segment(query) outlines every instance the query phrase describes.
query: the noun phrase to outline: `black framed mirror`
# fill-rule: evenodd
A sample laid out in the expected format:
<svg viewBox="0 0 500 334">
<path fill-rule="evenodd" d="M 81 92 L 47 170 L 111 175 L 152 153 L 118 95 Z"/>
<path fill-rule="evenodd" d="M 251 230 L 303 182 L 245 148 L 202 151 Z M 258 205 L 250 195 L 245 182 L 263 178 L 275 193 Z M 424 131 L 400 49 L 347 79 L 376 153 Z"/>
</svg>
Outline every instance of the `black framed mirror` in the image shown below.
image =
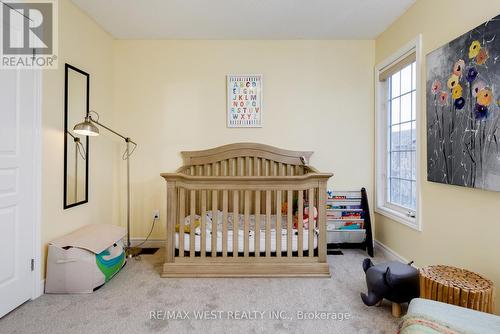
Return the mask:
<svg viewBox="0 0 500 334">
<path fill-rule="evenodd" d="M 66 209 L 89 202 L 88 201 L 88 185 L 89 163 L 89 140 L 88 136 L 81 136 L 73 132 L 74 125 L 81 122 L 89 112 L 89 94 L 90 78 L 89 74 L 69 64 L 65 64 L 64 112 L 64 199 L 63 207 Z"/>
</svg>

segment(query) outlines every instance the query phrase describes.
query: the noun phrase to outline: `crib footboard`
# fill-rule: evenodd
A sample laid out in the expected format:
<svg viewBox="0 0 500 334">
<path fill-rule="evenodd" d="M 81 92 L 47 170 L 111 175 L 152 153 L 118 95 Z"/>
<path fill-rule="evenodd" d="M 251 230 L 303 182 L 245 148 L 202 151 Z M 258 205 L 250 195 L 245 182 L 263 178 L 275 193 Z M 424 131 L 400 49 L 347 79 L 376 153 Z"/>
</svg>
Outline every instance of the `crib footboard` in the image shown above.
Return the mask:
<svg viewBox="0 0 500 334">
<path fill-rule="evenodd" d="M 311 172 L 303 175 L 279 176 L 196 176 L 179 173 L 162 173 L 167 183 L 166 255 L 161 277 L 326 277 L 330 276 L 326 254 L 326 212 L 325 201 L 327 180 L 332 174 Z"/>
</svg>

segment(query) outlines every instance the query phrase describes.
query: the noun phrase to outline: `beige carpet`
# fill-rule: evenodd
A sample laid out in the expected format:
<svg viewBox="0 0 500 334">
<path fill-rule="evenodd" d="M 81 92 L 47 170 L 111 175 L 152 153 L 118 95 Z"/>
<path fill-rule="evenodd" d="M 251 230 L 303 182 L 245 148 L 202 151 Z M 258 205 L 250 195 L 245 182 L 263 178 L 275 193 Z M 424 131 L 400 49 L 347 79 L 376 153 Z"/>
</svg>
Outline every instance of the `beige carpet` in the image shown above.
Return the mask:
<svg viewBox="0 0 500 334">
<path fill-rule="evenodd" d="M 142 261 L 130 260 L 126 267 L 111 281 L 101 289 L 89 295 L 45 295 L 18 308 L 0 320 L 0 333 L 199 333 L 396 333 L 397 320 L 390 315 L 390 304 L 386 302 L 380 307 L 365 307 L 358 294 L 366 289 L 361 263 L 366 253 L 355 250 L 345 250 L 343 255 L 328 256 L 332 279 L 296 278 L 258 279 L 163 279 L 159 277 L 163 254 L 161 249 L 154 255 L 142 255 Z M 318 316 L 338 318 L 347 313 L 349 318 L 345 320 L 298 320 L 301 311 L 314 316 L 317 311 Z M 211 311 L 216 320 L 196 320 L 194 311 Z M 271 310 L 286 319 L 278 320 L 269 318 Z M 160 320 L 150 319 L 152 311 L 162 311 L 156 315 Z M 177 310 L 177 320 L 165 319 Z M 376 256 L 374 262 L 380 262 L 387 259 Z M 257 318 L 236 320 L 236 317 L 245 318 L 245 316 Z M 185 317 L 187 311 L 189 319 L 180 319 Z"/>
</svg>

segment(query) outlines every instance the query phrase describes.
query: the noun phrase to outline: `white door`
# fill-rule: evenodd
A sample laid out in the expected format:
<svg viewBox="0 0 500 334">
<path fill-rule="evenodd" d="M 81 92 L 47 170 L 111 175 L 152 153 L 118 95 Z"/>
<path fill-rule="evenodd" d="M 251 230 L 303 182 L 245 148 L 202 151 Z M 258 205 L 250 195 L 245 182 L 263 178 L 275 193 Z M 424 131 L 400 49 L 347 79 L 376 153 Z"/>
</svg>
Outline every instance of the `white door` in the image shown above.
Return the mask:
<svg viewBox="0 0 500 334">
<path fill-rule="evenodd" d="M 36 215 L 35 199 L 36 191 L 35 148 L 34 138 L 36 101 L 37 75 L 33 70 L 10 70 L 0 70 L 0 318 L 33 296 L 34 285 L 32 263 L 34 251 L 34 230 Z"/>
</svg>

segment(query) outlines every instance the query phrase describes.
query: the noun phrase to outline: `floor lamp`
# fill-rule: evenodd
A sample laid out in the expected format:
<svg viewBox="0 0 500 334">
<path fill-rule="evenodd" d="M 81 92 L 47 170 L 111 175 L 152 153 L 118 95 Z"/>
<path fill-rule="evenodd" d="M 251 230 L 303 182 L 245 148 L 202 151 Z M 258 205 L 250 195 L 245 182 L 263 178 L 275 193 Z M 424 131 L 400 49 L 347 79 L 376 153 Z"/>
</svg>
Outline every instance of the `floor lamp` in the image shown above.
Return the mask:
<svg viewBox="0 0 500 334">
<path fill-rule="evenodd" d="M 127 257 L 135 257 L 141 253 L 142 249 L 138 247 L 131 247 L 130 234 L 130 157 L 138 145 L 128 137 L 124 136 L 99 122 L 99 115 L 94 111 L 90 111 L 83 122 L 76 124 L 73 129 L 75 133 L 86 136 L 99 136 L 99 129 L 97 126 L 101 127 L 118 136 L 126 142 L 126 150 L 121 159 L 126 160 L 127 170 L 127 238 L 126 253 Z M 96 114 L 96 119 L 92 118 L 91 113 Z M 130 151 L 130 144 L 134 145 L 132 151 Z"/>
</svg>

